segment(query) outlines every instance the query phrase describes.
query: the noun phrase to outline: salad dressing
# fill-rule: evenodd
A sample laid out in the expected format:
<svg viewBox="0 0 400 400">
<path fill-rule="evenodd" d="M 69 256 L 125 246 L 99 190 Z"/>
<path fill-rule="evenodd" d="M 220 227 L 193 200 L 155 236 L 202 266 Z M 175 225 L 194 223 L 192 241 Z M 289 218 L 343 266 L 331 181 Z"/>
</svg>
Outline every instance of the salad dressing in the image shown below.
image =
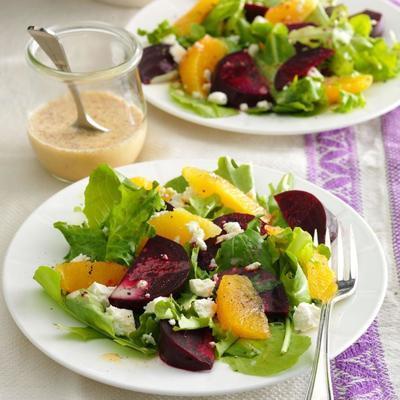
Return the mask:
<svg viewBox="0 0 400 400">
<path fill-rule="evenodd" d="M 99 123 L 109 129 L 108 133 L 99 132 L 75 127 L 76 111 L 73 101 L 70 95 L 63 96 L 49 102 L 34 111 L 30 117 L 28 127 L 29 138 L 40 162 L 54 175 L 59 178 L 70 181 L 78 180 L 89 175 L 92 170 L 102 163 L 106 163 L 114 167 L 132 163 L 137 157 L 144 144 L 147 128 L 147 122 L 142 112 L 135 106 L 130 104 L 120 97 L 105 91 L 86 91 L 81 94 L 85 109 Z"/>
</svg>

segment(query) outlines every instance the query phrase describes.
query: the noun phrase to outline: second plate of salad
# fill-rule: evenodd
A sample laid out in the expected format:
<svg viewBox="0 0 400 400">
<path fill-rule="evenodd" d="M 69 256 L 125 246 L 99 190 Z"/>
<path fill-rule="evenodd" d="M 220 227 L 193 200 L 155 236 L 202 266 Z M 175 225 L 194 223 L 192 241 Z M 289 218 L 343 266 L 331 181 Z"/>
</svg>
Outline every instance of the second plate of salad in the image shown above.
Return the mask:
<svg viewBox="0 0 400 400">
<path fill-rule="evenodd" d="M 243 133 L 267 135 L 285 135 L 309 133 L 339 128 L 363 122 L 392 110 L 399 104 L 400 72 L 400 29 L 397 22 L 400 18 L 399 8 L 385 1 L 346 0 L 333 6 L 322 0 L 267 0 L 259 2 L 236 0 L 219 0 L 178 1 L 158 0 L 141 10 L 126 28 L 142 36 L 144 55 L 140 68 L 146 98 L 150 103 L 175 116 L 201 125 Z"/>
<path fill-rule="evenodd" d="M 335 307 L 332 324 L 332 350 L 334 356 L 344 350 L 366 330 L 378 311 L 386 291 L 387 275 L 383 252 L 373 232 L 353 210 L 327 192 L 289 174 L 237 162 L 222 156 L 217 162 L 199 160 L 152 162 L 128 166 L 115 171 L 104 164 L 94 171 L 89 179 L 74 184 L 52 197 L 28 218 L 16 235 L 6 256 L 4 274 L 4 295 L 11 314 L 22 331 L 39 349 L 64 366 L 95 380 L 131 390 L 172 395 L 207 395 L 241 391 L 278 383 L 300 372 L 311 365 L 315 332 L 319 317 L 319 306 L 336 293 L 335 277 L 326 264 L 332 253 L 323 243 L 325 230 L 328 225 L 334 242 L 336 224 L 352 225 L 356 235 L 361 268 L 359 288 L 354 298 Z M 315 245 L 311 237 L 318 232 L 319 245 Z"/>
</svg>

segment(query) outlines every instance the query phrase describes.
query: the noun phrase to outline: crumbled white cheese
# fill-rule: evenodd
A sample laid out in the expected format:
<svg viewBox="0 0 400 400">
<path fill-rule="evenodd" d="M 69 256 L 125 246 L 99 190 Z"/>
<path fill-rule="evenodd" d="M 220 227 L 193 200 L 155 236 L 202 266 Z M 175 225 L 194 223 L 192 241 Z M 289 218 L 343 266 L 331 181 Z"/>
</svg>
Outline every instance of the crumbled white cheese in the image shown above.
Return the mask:
<svg viewBox="0 0 400 400">
<path fill-rule="evenodd" d="M 246 266 L 245 269 L 247 271 L 254 271 L 259 269 L 261 265 L 261 263 L 259 262 L 256 262 L 252 263 Z"/>
<path fill-rule="evenodd" d="M 320 309 L 314 304 L 305 303 L 303 302 L 298 305 L 295 310 L 293 317 L 294 327 L 297 331 L 304 332 L 311 330 L 318 327 L 320 316 Z"/>
<path fill-rule="evenodd" d="M 220 105 L 225 105 L 228 103 L 228 99 L 227 95 L 223 92 L 217 91 L 210 93 L 208 97 L 208 101 Z"/>
<path fill-rule="evenodd" d="M 91 261 L 91 258 L 90 257 L 86 255 L 81 253 L 82 254 L 80 254 L 71 260 L 70 262 L 80 262 Z"/>
<path fill-rule="evenodd" d="M 215 315 L 216 311 L 216 303 L 210 298 L 204 298 L 206 299 L 201 299 L 193 301 L 193 307 L 195 311 L 200 318 L 211 318 Z"/>
<path fill-rule="evenodd" d="M 211 70 L 207 69 L 205 69 L 203 75 L 204 79 L 208 82 L 212 81 L 211 80 L 211 76 L 212 76 Z"/>
<path fill-rule="evenodd" d="M 308 71 L 307 76 L 309 76 L 314 78 L 318 78 L 323 79 L 324 77 L 318 69 L 314 67 L 313 67 Z"/>
<path fill-rule="evenodd" d="M 139 280 L 137 284 L 137 288 L 141 288 L 144 289 L 148 287 L 148 282 L 145 280 Z"/>
<path fill-rule="evenodd" d="M 85 290 L 89 293 L 89 294 L 105 307 L 109 307 L 109 301 L 108 299 L 113 291 L 114 291 L 115 287 L 108 287 L 104 285 L 95 282 Z"/>
<path fill-rule="evenodd" d="M 244 112 L 248 111 L 249 107 L 248 104 L 244 103 L 242 103 L 241 105 L 240 103 L 239 109 L 243 112 Z"/>
<path fill-rule="evenodd" d="M 175 43 L 170 47 L 169 52 L 177 64 L 181 64 L 180 63 L 185 55 L 186 55 L 187 51 L 185 48 L 178 43 Z"/>
<path fill-rule="evenodd" d="M 159 296 L 151 301 L 145 306 L 144 307 L 144 313 L 155 313 L 155 307 L 157 303 L 161 301 L 168 300 L 168 298 L 167 297 Z"/>
<path fill-rule="evenodd" d="M 176 320 L 174 319 L 169 319 L 168 322 L 171 326 L 175 326 L 176 324 Z"/>
<path fill-rule="evenodd" d="M 146 333 L 142 335 L 142 341 L 146 344 L 154 345 L 155 347 L 156 343 L 154 337 L 153 338 L 152 333 L 146 334 L 148 333 Z"/>
<path fill-rule="evenodd" d="M 264 110 L 268 110 L 271 109 L 272 105 L 271 103 L 266 100 L 262 100 L 264 101 L 260 101 L 255 105 L 259 108 Z M 254 195 L 254 191 L 251 195 L 252 198 Z"/>
<path fill-rule="evenodd" d="M 259 45 L 257 44 L 251 44 L 248 49 L 248 54 L 249 52 L 250 56 L 255 57 L 259 50 Z"/>
<path fill-rule="evenodd" d="M 237 222 L 228 222 L 223 225 L 223 228 L 226 233 L 226 234 L 219 236 L 216 241 L 217 244 L 223 242 L 223 241 L 231 239 L 239 234 L 244 232 L 239 223 Z"/>
<path fill-rule="evenodd" d="M 167 201 L 169 201 L 173 196 L 177 194 L 177 193 L 173 188 L 161 186 L 159 189 L 159 193 L 162 198 Z"/>
<path fill-rule="evenodd" d="M 266 17 L 265 19 L 263 16 L 258 15 L 258 17 L 257 15 L 253 22 L 258 23 L 267 23 Z"/>
<path fill-rule="evenodd" d="M 216 262 L 215 258 L 212 258 L 209 265 L 209 269 L 211 269 L 212 270 L 217 268 L 218 266 Z"/>
<path fill-rule="evenodd" d="M 176 35 L 172 34 L 170 34 L 161 39 L 161 43 L 164 44 L 173 46 L 173 45 L 177 43 L 177 40 Z"/>
<path fill-rule="evenodd" d="M 207 246 L 204 240 L 205 238 L 205 232 L 200 227 L 197 221 L 192 221 L 188 223 L 187 222 L 186 226 L 188 230 L 191 234 L 192 236 L 189 242 L 194 244 L 200 248 L 201 250 L 205 251 L 207 250 Z"/>
<path fill-rule="evenodd" d="M 216 285 L 216 282 L 210 279 L 190 279 L 189 282 L 189 286 L 192 293 L 200 297 L 202 297 L 207 298 L 211 296 Z"/>
<path fill-rule="evenodd" d="M 112 318 L 112 322 L 115 333 L 118 336 L 127 336 L 136 330 L 134 318 L 132 310 L 122 309 L 118 308 L 111 305 L 106 309 L 106 315 L 108 315 Z"/>
</svg>

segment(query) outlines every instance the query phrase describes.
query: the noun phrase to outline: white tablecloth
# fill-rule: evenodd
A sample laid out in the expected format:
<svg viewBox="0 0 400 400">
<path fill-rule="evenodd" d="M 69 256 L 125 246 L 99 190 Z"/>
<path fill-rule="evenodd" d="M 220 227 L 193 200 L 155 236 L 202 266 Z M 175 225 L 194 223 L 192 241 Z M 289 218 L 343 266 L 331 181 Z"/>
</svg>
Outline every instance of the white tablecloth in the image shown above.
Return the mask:
<svg viewBox="0 0 400 400">
<path fill-rule="evenodd" d="M 28 37 L 25 31 L 28 25 L 46 25 L 70 23 L 79 20 L 100 20 L 123 26 L 133 17 L 135 10 L 114 7 L 95 2 L 79 0 L 15 0 L 1 3 L 0 11 L 1 34 L 0 39 L 0 120 L 2 131 L 0 138 L 0 253 L 3 257 L 6 249 L 18 227 L 31 212 L 42 202 L 65 185 L 51 177 L 37 162 L 28 142 L 25 131 L 29 76 L 24 59 L 24 47 Z M 348 388 L 337 391 L 337 399 L 396 399 L 395 391 L 400 392 L 399 283 L 392 246 L 392 231 L 390 221 L 390 210 L 393 205 L 389 200 L 383 141 L 378 120 L 352 129 L 351 135 L 358 158 L 360 194 L 364 215 L 382 240 L 390 260 L 391 267 L 389 292 L 383 308 L 373 329 L 371 347 L 376 347 L 375 335 L 381 346 L 379 355 L 368 356 L 372 363 L 369 381 L 376 380 L 375 386 L 361 390 L 365 385 L 365 373 L 362 378 L 352 375 L 348 366 L 342 374 L 339 363 L 335 366 L 342 378 L 349 374 L 348 379 L 361 379 L 356 389 Z M 222 132 L 200 127 L 181 121 L 149 106 L 149 137 L 139 160 L 203 157 L 214 158 L 223 154 L 284 170 L 290 170 L 301 176 L 307 177 L 307 168 L 314 168 L 310 163 L 310 154 L 314 151 L 324 152 L 324 136 L 307 138 L 300 136 L 283 138 L 250 136 Z M 4 304 L 4 300 L 0 296 L 0 400 L 41 400 L 45 398 L 57 400 L 95 400 L 157 399 L 162 397 L 129 392 L 100 384 L 79 376 L 52 361 L 28 342 L 15 325 Z M 304 394 L 307 376 L 292 380 L 281 386 L 244 394 L 225 396 L 220 399 L 301 399 Z M 325 174 L 321 174 L 313 178 L 323 186 Z"/>
</svg>

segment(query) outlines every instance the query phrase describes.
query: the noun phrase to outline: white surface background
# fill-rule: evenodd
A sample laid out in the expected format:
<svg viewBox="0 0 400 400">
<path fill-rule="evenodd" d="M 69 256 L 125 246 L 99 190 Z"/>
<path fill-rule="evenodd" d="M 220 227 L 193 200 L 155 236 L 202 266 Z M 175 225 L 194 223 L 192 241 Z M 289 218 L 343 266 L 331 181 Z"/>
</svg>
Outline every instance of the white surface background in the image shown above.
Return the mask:
<svg viewBox="0 0 400 400">
<path fill-rule="evenodd" d="M 0 208 L 1 212 L 0 253 L 1 258 L 18 227 L 35 208 L 51 195 L 65 186 L 46 173 L 36 160 L 25 133 L 26 114 L 29 96 L 29 74 L 23 57 L 24 47 L 28 37 L 25 31 L 27 26 L 32 24 L 41 25 L 63 24 L 86 19 L 101 20 L 125 27 L 134 14 L 135 10 L 119 8 L 87 0 L 0 0 L 0 110 L 1 133 L 0 138 Z M 255 163 L 283 170 L 291 170 L 302 177 L 306 175 L 306 160 L 304 152 L 304 140 L 303 136 L 282 138 L 272 137 L 248 136 L 211 130 L 180 121 L 149 106 L 149 137 L 139 160 L 200 157 L 214 158 L 222 154 L 228 154 L 234 157 L 251 160 Z M 0 296 L 0 400 L 40 400 L 44 399 L 65 400 L 129 400 L 161 399 L 161 396 L 152 396 L 133 393 L 99 384 L 70 372 L 44 356 L 25 339 L 13 322 Z M 357 138 L 360 158 L 365 216 L 383 242 L 392 265 L 391 236 L 383 154 L 378 120 L 358 127 Z M 390 375 L 396 389 L 400 392 L 400 343 L 398 329 L 400 325 L 399 296 L 392 282 L 385 304 L 379 318 L 380 328 Z M 243 394 L 233 395 L 217 398 L 244 400 L 273 399 L 293 400 L 302 399 L 306 388 L 306 377 L 294 379 L 279 387 Z M 397 281 L 392 268 L 391 282 Z"/>
</svg>

